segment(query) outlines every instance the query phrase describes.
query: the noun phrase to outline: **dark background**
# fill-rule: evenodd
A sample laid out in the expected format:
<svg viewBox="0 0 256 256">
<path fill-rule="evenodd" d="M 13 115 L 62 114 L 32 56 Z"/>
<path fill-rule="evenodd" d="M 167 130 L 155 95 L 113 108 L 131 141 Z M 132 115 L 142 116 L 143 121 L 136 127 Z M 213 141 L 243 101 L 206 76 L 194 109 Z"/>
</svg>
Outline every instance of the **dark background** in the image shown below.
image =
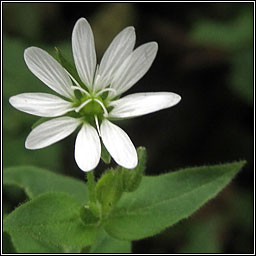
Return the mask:
<svg viewBox="0 0 256 256">
<path fill-rule="evenodd" d="M 136 146 L 145 146 L 148 152 L 147 175 L 155 175 L 190 166 L 222 163 L 245 159 L 248 163 L 231 184 L 216 198 L 200 209 L 196 214 L 152 238 L 133 242 L 133 253 L 253 253 L 253 180 L 254 176 L 253 133 L 254 110 L 253 102 L 253 3 L 242 3 L 3 3 L 3 152 L 3 166 L 25 165 L 35 165 L 83 179 L 85 174 L 76 167 L 73 155 L 75 134 L 64 140 L 47 148 L 35 151 L 29 151 L 24 148 L 24 141 L 33 123 L 39 118 L 17 111 L 8 104 L 8 97 L 24 92 L 50 92 L 27 68 L 23 60 L 24 48 L 34 45 L 53 53 L 55 45 L 71 57 L 71 33 L 76 20 L 84 16 L 91 24 L 95 37 L 97 53 L 99 59 L 115 35 L 123 28 L 130 25 L 135 26 L 137 38 L 137 46 L 152 40 L 159 43 L 158 54 L 150 70 L 128 93 L 154 91 L 169 91 L 177 93 L 182 97 L 181 103 L 172 108 L 141 117 L 118 123 L 129 135 Z M 9 188 L 4 190 L 4 198 L 5 214 L 10 211 L 24 198 L 19 192 Z M 103 170 L 104 166 L 101 162 L 96 171 L 98 177 Z"/>
</svg>

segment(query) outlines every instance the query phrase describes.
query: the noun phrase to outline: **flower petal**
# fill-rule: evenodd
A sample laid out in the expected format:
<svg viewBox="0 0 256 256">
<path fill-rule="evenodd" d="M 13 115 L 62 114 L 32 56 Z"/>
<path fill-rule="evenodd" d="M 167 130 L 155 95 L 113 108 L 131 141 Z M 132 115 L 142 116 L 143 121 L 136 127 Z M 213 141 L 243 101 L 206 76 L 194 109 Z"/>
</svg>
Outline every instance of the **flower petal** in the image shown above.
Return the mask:
<svg viewBox="0 0 256 256">
<path fill-rule="evenodd" d="M 158 46 L 156 42 L 150 42 L 139 47 L 129 55 L 119 68 L 115 73 L 111 84 L 111 88 L 114 88 L 117 92 L 118 96 L 119 95 L 126 91 L 130 88 L 147 72 L 155 58 L 157 52 Z M 112 93 L 109 93 L 110 97 L 116 96 Z"/>
<path fill-rule="evenodd" d="M 100 141 L 99 136 L 95 128 L 88 124 L 84 124 L 78 134 L 76 139 L 75 146 L 75 158 L 76 162 L 80 169 L 86 172 L 94 169 L 98 164 L 100 159 L 101 153 L 101 145 Z"/>
<path fill-rule="evenodd" d="M 94 88 L 95 90 L 102 89 L 110 84 L 113 75 L 128 56 L 129 56 L 133 49 L 135 44 L 135 37 L 136 39 L 134 27 L 127 27 L 118 34 L 113 40 L 104 54 L 101 61 L 98 72 L 98 79 L 96 79 L 96 83 L 94 84 Z"/>
<path fill-rule="evenodd" d="M 62 115 L 66 113 L 71 110 L 73 104 L 67 101 L 66 101 L 61 98 L 51 94 L 43 93 L 23 93 L 18 95 L 10 97 L 9 101 L 12 106 L 21 111 L 34 115 L 44 117 L 54 117 Z"/>
<path fill-rule="evenodd" d="M 126 168 L 131 169 L 136 167 L 138 162 L 137 153 L 135 148 L 128 135 L 120 128 L 114 124 L 105 119 L 105 120 L 102 121 L 101 128 L 100 126 L 102 140 L 106 148 L 116 162 L 120 165 Z"/>
<path fill-rule="evenodd" d="M 149 92 L 147 93 L 137 93 L 129 95 L 115 101 L 111 102 L 110 106 L 114 107 L 112 111 L 109 113 L 109 117 L 118 118 L 128 118 L 143 115 L 171 107 L 177 104 L 182 98 L 177 94 L 169 92 Z"/>
<path fill-rule="evenodd" d="M 63 96 L 71 99 L 74 95 L 72 88 L 71 90 L 72 83 L 67 73 L 63 67 L 50 55 L 45 51 L 39 48 L 35 47 L 30 47 L 25 50 L 24 54 L 24 58 L 27 65 L 31 72 L 50 88 L 58 93 Z"/>
<path fill-rule="evenodd" d="M 72 37 L 72 47 L 75 65 L 80 78 L 85 85 L 89 88 L 92 88 L 93 81 L 96 64 L 96 56 L 93 33 L 89 24 L 85 18 L 80 18 L 76 23 L 73 30 Z"/>
<path fill-rule="evenodd" d="M 38 149 L 46 147 L 50 145 L 63 139 L 69 135 L 78 127 L 81 122 L 77 119 L 70 117 L 59 117 L 43 123 L 34 128 L 30 133 L 27 138 L 25 143 L 25 147 L 28 149 Z"/>
</svg>

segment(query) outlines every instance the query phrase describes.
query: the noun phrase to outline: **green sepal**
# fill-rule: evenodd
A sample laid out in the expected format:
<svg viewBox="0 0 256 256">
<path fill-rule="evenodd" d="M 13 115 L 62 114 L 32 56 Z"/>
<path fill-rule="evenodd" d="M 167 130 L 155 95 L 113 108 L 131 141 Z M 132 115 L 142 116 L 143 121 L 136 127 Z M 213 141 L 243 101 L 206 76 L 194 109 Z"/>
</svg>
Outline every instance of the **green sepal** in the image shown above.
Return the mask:
<svg viewBox="0 0 256 256">
<path fill-rule="evenodd" d="M 73 63 L 70 63 L 63 55 L 60 49 L 56 47 L 55 48 L 57 61 L 66 69 L 79 84 L 82 85 L 83 83 L 80 79 L 80 78 L 77 73 L 76 69 Z"/>
<path fill-rule="evenodd" d="M 132 192 L 136 190 L 139 186 L 141 182 L 146 166 L 146 149 L 143 147 L 139 147 L 138 149 L 137 147 L 138 160 L 138 164 L 136 168 L 132 169 L 130 169 L 122 168 L 123 187 L 123 191 L 126 192 Z"/>
<path fill-rule="evenodd" d="M 112 209 L 117 202 L 118 202 L 121 197 L 123 191 L 122 176 L 119 172 L 113 169 L 110 169 L 104 173 L 99 180 L 96 185 L 96 197 L 97 199 L 100 203 L 102 207 L 102 213 L 103 217 L 107 215 Z"/>
<path fill-rule="evenodd" d="M 111 157 L 109 153 L 102 142 L 101 143 L 101 158 L 104 162 L 105 164 L 109 164 L 111 161 Z"/>
</svg>

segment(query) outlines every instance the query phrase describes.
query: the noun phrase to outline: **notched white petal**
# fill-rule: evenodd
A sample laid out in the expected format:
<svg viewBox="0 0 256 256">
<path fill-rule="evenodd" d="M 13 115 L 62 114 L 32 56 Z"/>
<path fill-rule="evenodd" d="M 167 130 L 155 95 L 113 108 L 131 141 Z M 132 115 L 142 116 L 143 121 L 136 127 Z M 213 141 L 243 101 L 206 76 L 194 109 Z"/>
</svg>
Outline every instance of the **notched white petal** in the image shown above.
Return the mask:
<svg viewBox="0 0 256 256">
<path fill-rule="evenodd" d="M 78 134 L 76 139 L 75 146 L 75 158 L 76 162 L 80 169 L 86 172 L 89 171 L 93 170 L 98 164 L 100 159 L 101 153 L 101 146 L 99 136 L 95 128 L 88 124 L 84 124 Z"/>
<path fill-rule="evenodd" d="M 96 66 L 96 56 L 93 33 L 89 24 L 85 18 L 80 18 L 76 23 L 73 30 L 72 37 L 72 47 L 75 65 L 80 78 L 87 87 L 92 88 L 94 74 Z"/>
<path fill-rule="evenodd" d="M 146 93 L 137 93 L 129 95 L 115 101 L 111 102 L 110 106 L 114 107 L 112 111 L 109 113 L 109 117 L 118 118 L 127 118 L 134 117 L 147 114 L 167 108 L 171 107 L 177 104 L 182 98 L 177 94 L 169 92 L 148 92 Z"/>
<path fill-rule="evenodd" d="M 35 47 L 30 47 L 25 50 L 24 54 L 24 58 L 27 65 L 31 72 L 50 88 L 58 93 L 63 96 L 71 99 L 74 95 L 72 88 L 71 90 L 72 83 L 67 73 L 63 67 L 50 55 L 45 51 L 39 48 Z"/>
<path fill-rule="evenodd" d="M 118 34 L 113 40 L 104 54 L 99 67 L 98 75 L 99 77 L 94 85 L 95 90 L 102 89 L 106 86 L 108 86 L 111 82 L 111 80 L 114 74 L 127 57 L 129 56 L 133 49 L 135 44 L 135 31 L 134 27 L 127 27 Z"/>
<path fill-rule="evenodd" d="M 114 124 L 109 121 L 105 119 L 106 120 L 103 120 L 101 125 L 100 128 L 102 140 L 106 148 L 110 154 L 117 163 L 118 164 L 126 168 L 131 169 L 135 168 L 136 167 L 138 162 L 137 153 L 135 148 L 132 142 L 127 134 L 120 128 Z"/>
<path fill-rule="evenodd" d="M 111 85 L 112 88 L 116 89 L 119 95 L 131 88 L 138 80 L 142 78 L 151 66 L 154 59 L 155 59 L 158 48 L 157 42 L 151 42 L 140 46 L 133 51 L 125 60 L 115 73 Z M 114 97 L 110 93 L 110 97 Z"/>
<path fill-rule="evenodd" d="M 9 101 L 12 106 L 21 111 L 34 115 L 44 117 L 54 117 L 62 115 L 68 112 L 72 109 L 72 103 L 64 100 L 61 98 L 54 95 L 49 94 L 45 93 L 23 93 L 18 95 L 10 97 Z"/>
<path fill-rule="evenodd" d="M 59 117 L 43 123 L 34 128 L 30 133 L 27 138 L 25 143 L 25 147 L 28 149 L 38 149 L 46 147 L 65 138 L 73 132 L 79 125 L 81 123 L 80 120 L 70 117 Z"/>
</svg>

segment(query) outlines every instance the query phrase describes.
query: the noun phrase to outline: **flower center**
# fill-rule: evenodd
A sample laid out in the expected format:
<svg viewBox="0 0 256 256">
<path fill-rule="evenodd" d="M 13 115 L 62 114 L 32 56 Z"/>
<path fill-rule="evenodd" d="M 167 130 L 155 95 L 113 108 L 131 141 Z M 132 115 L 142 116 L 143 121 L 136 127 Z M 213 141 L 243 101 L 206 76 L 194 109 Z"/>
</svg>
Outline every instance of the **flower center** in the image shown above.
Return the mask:
<svg viewBox="0 0 256 256">
<path fill-rule="evenodd" d="M 99 116 L 104 114 L 104 111 L 102 107 L 97 100 L 98 99 L 88 99 L 88 100 L 82 103 L 75 111 L 80 113 L 82 116 L 87 115 L 95 115 Z M 105 106 L 104 107 L 105 109 Z"/>
<path fill-rule="evenodd" d="M 108 115 L 108 111 L 106 105 L 106 101 L 102 100 L 102 99 L 101 95 L 107 91 L 110 91 L 108 90 L 103 90 L 95 94 L 91 93 L 80 87 L 76 86 L 72 86 L 72 89 L 80 91 L 80 97 L 76 98 L 76 102 L 74 104 L 74 110 L 82 117 L 86 117 L 91 116 L 89 117 L 94 117 L 96 116 L 101 118 Z"/>
</svg>

